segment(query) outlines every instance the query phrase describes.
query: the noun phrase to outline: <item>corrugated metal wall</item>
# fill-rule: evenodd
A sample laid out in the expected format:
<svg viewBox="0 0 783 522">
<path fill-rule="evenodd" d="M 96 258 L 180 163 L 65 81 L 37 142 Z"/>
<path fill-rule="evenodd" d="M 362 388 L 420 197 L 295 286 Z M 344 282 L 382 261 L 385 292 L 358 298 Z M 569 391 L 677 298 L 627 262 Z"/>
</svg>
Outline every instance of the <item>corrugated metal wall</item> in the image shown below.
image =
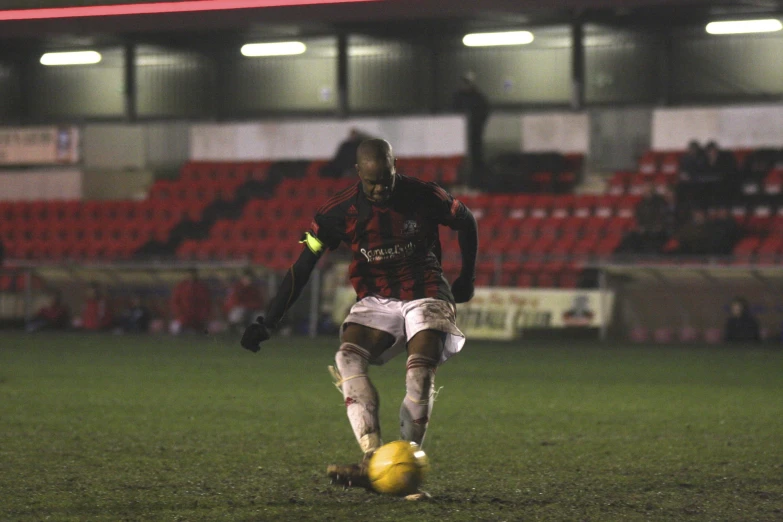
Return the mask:
<svg viewBox="0 0 783 522">
<path fill-rule="evenodd" d="M 0 63 L 0 121 L 14 121 L 19 115 L 20 111 L 19 84 L 18 71 L 13 65 Z"/>
<path fill-rule="evenodd" d="M 162 48 L 142 46 L 137 50 L 136 63 L 137 115 L 141 118 L 207 118 L 214 114 L 216 109 L 216 85 L 215 64 L 206 57 L 195 53 L 170 51 Z"/>
<path fill-rule="evenodd" d="M 588 32 L 585 43 L 585 102 L 591 104 L 654 103 L 659 95 L 660 73 L 658 39 L 653 35 L 606 29 L 596 29 L 593 34 Z"/>
<path fill-rule="evenodd" d="M 459 79 L 467 70 L 475 73 L 477 83 L 494 105 L 512 106 L 517 105 L 567 104 L 571 96 L 571 86 L 570 73 L 571 61 L 570 38 L 568 28 L 536 29 L 534 43 L 523 46 L 468 48 L 463 46 L 459 40 L 443 42 L 438 50 L 439 59 L 438 96 L 442 108 L 449 106 L 454 90 L 459 87 Z"/>
<path fill-rule="evenodd" d="M 672 102 L 697 102 L 718 99 L 735 99 L 780 96 L 783 92 L 783 37 L 779 33 L 712 37 L 703 32 L 679 31 L 673 39 L 671 91 Z"/>
<path fill-rule="evenodd" d="M 35 121 L 53 121 L 69 119 L 98 118 L 121 118 L 125 113 L 124 62 L 124 55 L 121 47 L 111 49 L 98 49 L 102 55 L 101 62 L 93 65 L 71 66 L 42 66 L 36 63 L 30 64 L 31 77 L 28 89 L 30 117 Z"/>
<path fill-rule="evenodd" d="M 224 63 L 225 75 L 220 77 L 223 109 L 226 116 L 237 118 L 268 113 L 295 112 L 333 112 L 336 107 L 336 73 L 337 61 L 336 38 L 302 40 L 307 46 L 307 52 L 294 56 L 256 57 L 249 58 L 241 55 L 237 49 L 228 49 L 219 57 Z"/>
<path fill-rule="evenodd" d="M 353 36 L 349 38 L 348 78 L 349 110 L 356 114 L 399 112 L 423 113 L 450 110 L 452 96 L 462 74 L 471 70 L 497 110 L 555 106 L 566 107 L 571 103 L 571 35 L 568 27 L 534 28 L 535 42 L 521 47 L 465 48 L 459 38 L 428 36 L 433 43 L 393 41 Z M 585 30 L 585 100 L 588 105 L 651 105 L 661 102 L 688 104 L 713 101 L 744 101 L 783 96 L 782 34 L 711 37 L 701 28 L 675 30 L 668 36 L 649 32 L 590 26 Z M 136 51 L 136 116 L 141 119 L 236 119 L 293 114 L 334 114 L 338 107 L 336 37 L 304 39 L 308 51 L 298 56 L 251 58 L 241 56 L 238 45 L 216 44 L 208 53 L 141 45 Z M 123 119 L 126 111 L 124 55 L 121 48 L 99 49 L 104 59 L 97 65 L 45 68 L 32 59 L 28 64 L 0 65 L 0 122 L 57 122 L 73 120 Z M 19 66 L 30 68 L 25 100 L 20 99 Z"/>
</svg>

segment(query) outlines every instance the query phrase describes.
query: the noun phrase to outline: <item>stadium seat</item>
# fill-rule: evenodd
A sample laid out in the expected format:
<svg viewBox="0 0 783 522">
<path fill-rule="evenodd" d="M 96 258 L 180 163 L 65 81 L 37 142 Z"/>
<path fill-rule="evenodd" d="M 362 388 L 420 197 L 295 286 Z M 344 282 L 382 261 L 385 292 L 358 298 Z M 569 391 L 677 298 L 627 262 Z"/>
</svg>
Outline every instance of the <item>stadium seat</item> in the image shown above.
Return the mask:
<svg viewBox="0 0 783 522">
<path fill-rule="evenodd" d="M 653 174 L 658 172 L 658 157 L 655 151 L 646 151 L 639 160 L 638 165 L 638 169 L 641 174 Z"/>
<path fill-rule="evenodd" d="M 596 195 L 580 195 L 575 198 L 572 210 L 572 215 L 576 217 L 587 218 L 593 214 L 598 198 Z"/>
<path fill-rule="evenodd" d="M 604 218 L 609 218 L 615 214 L 615 207 L 622 196 L 603 195 L 598 197 L 595 201 L 593 209 L 593 215 Z"/>
<path fill-rule="evenodd" d="M 607 182 L 606 193 L 612 195 L 621 195 L 626 193 L 631 177 L 631 173 L 623 172 L 615 172 Z"/>
<path fill-rule="evenodd" d="M 522 219 L 527 218 L 530 214 L 530 210 L 533 200 L 533 196 L 526 194 L 516 194 L 511 197 L 508 213 L 508 217 L 511 219 Z"/>
<path fill-rule="evenodd" d="M 761 238 L 756 236 L 742 238 L 735 246 L 733 252 L 735 264 L 749 264 L 753 259 L 755 253 L 761 243 Z"/>
<path fill-rule="evenodd" d="M 557 218 L 565 218 L 571 215 L 573 211 L 577 197 L 573 195 L 563 195 L 554 197 L 552 201 L 551 216 Z"/>
<path fill-rule="evenodd" d="M 678 151 L 674 152 L 667 152 L 662 154 L 660 165 L 660 173 L 667 176 L 675 176 L 679 174 L 679 163 L 683 152 Z"/>
<path fill-rule="evenodd" d="M 783 169 L 774 169 L 767 175 L 764 181 L 764 192 L 767 194 L 776 195 L 781 193 L 781 189 L 783 186 Z"/>
<path fill-rule="evenodd" d="M 780 257 L 783 252 L 783 239 L 776 237 L 767 237 L 759 246 L 756 252 L 758 263 L 767 264 L 775 264 L 779 261 Z"/>
<path fill-rule="evenodd" d="M 556 198 L 550 195 L 537 195 L 532 199 L 529 211 L 530 217 L 538 219 L 545 218 L 550 216 Z"/>
</svg>

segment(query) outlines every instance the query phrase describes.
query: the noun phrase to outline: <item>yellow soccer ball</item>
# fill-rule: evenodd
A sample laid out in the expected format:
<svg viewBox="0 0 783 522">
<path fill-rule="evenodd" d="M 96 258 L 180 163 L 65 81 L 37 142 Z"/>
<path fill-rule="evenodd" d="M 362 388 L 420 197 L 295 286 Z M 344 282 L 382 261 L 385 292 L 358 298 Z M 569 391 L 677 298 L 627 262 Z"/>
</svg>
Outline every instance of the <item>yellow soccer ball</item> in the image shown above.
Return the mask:
<svg viewBox="0 0 783 522">
<path fill-rule="evenodd" d="M 379 493 L 395 495 L 406 495 L 416 493 L 423 482 L 428 469 L 428 463 L 426 455 L 416 443 L 405 441 L 395 441 L 384 445 L 375 451 L 369 462 L 368 469 L 368 475 L 373 489 Z"/>
</svg>

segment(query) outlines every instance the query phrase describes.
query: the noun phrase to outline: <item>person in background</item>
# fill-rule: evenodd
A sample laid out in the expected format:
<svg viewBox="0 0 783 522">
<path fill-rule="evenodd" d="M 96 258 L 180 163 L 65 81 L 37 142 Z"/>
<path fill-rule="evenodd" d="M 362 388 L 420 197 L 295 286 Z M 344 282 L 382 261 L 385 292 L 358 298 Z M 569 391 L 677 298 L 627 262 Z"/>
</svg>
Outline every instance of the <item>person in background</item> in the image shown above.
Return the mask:
<svg viewBox="0 0 783 522">
<path fill-rule="evenodd" d="M 669 243 L 672 247 L 667 252 L 679 255 L 706 255 L 711 253 L 712 241 L 709 224 L 707 221 L 706 214 L 703 210 L 697 208 L 691 211 L 691 218 L 689 222 L 681 226 L 674 235 L 674 241 Z"/>
<path fill-rule="evenodd" d="M 732 197 L 732 190 L 736 187 L 738 179 L 738 169 L 735 156 L 732 152 L 721 150 L 716 141 L 710 141 L 705 148 L 706 163 L 704 176 L 705 205 L 709 207 L 720 205 L 728 205 Z"/>
<path fill-rule="evenodd" d="M 724 332 L 724 341 L 729 342 L 761 342 L 759 323 L 751 314 L 747 300 L 741 297 L 737 297 L 731 302 L 730 316 L 726 321 Z"/>
<path fill-rule="evenodd" d="M 705 169 L 707 161 L 705 152 L 697 140 L 690 140 L 686 153 L 681 156 L 679 163 L 679 172 L 681 181 L 688 181 L 692 178 L 695 177 Z"/>
<path fill-rule="evenodd" d="M 144 333 L 148 332 L 152 315 L 150 310 L 144 303 L 140 295 L 134 294 L 131 298 L 129 307 L 119 316 L 118 326 L 121 332 L 128 333 Z"/>
<path fill-rule="evenodd" d="M 455 92 L 452 102 L 452 109 L 466 114 L 467 121 L 468 153 L 470 157 L 471 172 L 468 181 L 468 186 L 475 186 L 480 180 L 484 170 L 484 158 L 483 139 L 485 127 L 490 113 L 490 107 L 488 99 L 479 89 L 475 81 L 475 74 L 469 71 L 463 75 L 460 88 Z"/>
<path fill-rule="evenodd" d="M 243 273 L 241 277 L 232 287 L 229 291 L 224 306 L 224 311 L 226 314 L 230 329 L 235 330 L 242 331 L 261 313 L 264 306 L 264 299 L 261 291 L 258 285 L 254 284 L 253 275 L 252 271 L 248 270 Z"/>
<path fill-rule="evenodd" d="M 353 176 L 356 154 L 361 142 L 371 137 L 355 128 L 352 128 L 347 139 L 340 144 L 332 160 L 323 166 L 320 171 L 320 176 L 327 178 L 340 178 L 348 176 Z"/>
<path fill-rule="evenodd" d="M 173 316 L 173 320 L 170 326 L 170 333 L 178 334 L 184 331 L 194 331 L 201 332 L 205 330 L 210 316 L 212 304 L 210 292 L 206 284 L 200 280 L 197 269 L 190 269 L 188 278 L 182 281 L 174 288 L 170 304 Z"/>
<path fill-rule="evenodd" d="M 110 304 L 108 299 L 97 284 L 91 284 L 87 294 L 82 315 L 82 326 L 84 330 L 96 331 L 109 329 L 113 323 L 113 316 Z"/>
<path fill-rule="evenodd" d="M 26 327 L 26 332 L 35 332 L 43 330 L 63 330 L 67 329 L 70 319 L 70 311 L 62 302 L 62 297 L 61 292 L 57 291 L 51 295 L 49 304 L 41 308 Z"/>
<path fill-rule="evenodd" d="M 626 235 L 618 249 L 618 253 L 633 253 L 646 254 L 659 253 L 670 236 L 674 218 L 673 206 L 671 202 L 671 195 L 668 191 L 663 195 L 656 193 L 653 182 L 649 182 L 644 185 L 641 199 L 635 208 L 636 227 Z"/>
<path fill-rule="evenodd" d="M 711 240 L 710 249 L 710 253 L 714 254 L 727 255 L 731 254 L 735 245 L 742 235 L 742 231 L 734 218 L 726 207 L 718 207 L 710 210 L 709 215 L 709 219 L 707 224 L 708 234 Z"/>
</svg>

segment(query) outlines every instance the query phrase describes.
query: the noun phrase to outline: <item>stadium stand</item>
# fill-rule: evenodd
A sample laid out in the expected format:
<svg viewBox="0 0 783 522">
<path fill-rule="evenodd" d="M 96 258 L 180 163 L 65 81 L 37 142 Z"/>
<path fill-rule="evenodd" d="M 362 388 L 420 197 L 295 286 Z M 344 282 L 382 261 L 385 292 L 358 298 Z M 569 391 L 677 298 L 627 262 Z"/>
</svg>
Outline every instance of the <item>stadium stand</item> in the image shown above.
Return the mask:
<svg viewBox="0 0 783 522">
<path fill-rule="evenodd" d="M 314 208 L 354 180 L 320 178 L 318 173 L 324 160 L 304 162 L 247 162 L 237 163 L 187 162 L 176 179 L 155 181 L 145 201 L 30 201 L 0 202 L 0 233 L 9 258 L 55 262 L 66 260 L 110 261 L 169 256 L 182 260 L 248 260 L 278 271 L 288 266 L 298 251 L 297 240 L 310 221 Z M 677 186 L 678 164 L 683 151 L 648 151 L 640 158 L 637 172 L 616 172 L 607 180 L 605 194 L 553 193 L 557 178 L 540 171 L 541 186 L 548 185 L 547 193 L 483 193 L 459 196 L 474 211 L 482 230 L 482 260 L 478 268 L 478 284 L 572 288 L 586 284 L 584 268 L 587 264 L 610 258 L 626 233 L 634 227 L 634 212 L 643 185 L 651 181 L 658 190 Z M 745 234 L 733 247 L 732 264 L 776 264 L 783 256 L 783 203 L 778 201 L 783 183 L 783 161 L 768 161 L 769 169 L 754 185 L 736 193 L 730 203 L 732 215 Z M 399 171 L 449 187 L 457 182 L 461 157 L 398 159 Z M 459 268 L 457 235 L 445 229 L 441 239 L 444 269 L 451 278 Z M 581 156 L 567 157 L 563 176 L 581 168 Z M 753 156 L 752 150 L 733 151 L 739 164 Z M 275 226 L 257 226 L 262 220 Z"/>
</svg>

